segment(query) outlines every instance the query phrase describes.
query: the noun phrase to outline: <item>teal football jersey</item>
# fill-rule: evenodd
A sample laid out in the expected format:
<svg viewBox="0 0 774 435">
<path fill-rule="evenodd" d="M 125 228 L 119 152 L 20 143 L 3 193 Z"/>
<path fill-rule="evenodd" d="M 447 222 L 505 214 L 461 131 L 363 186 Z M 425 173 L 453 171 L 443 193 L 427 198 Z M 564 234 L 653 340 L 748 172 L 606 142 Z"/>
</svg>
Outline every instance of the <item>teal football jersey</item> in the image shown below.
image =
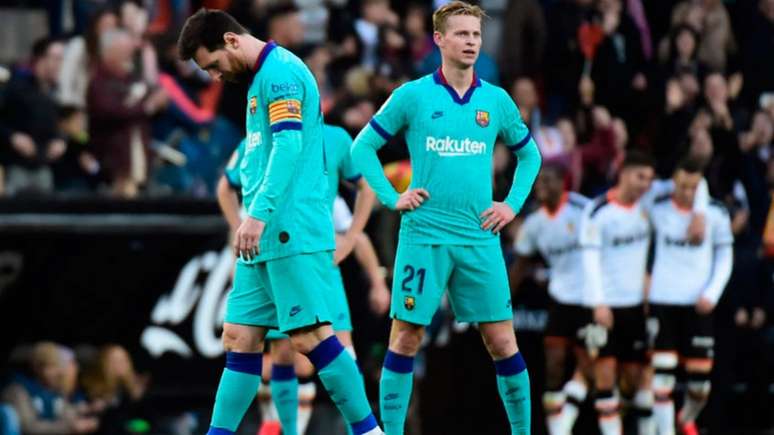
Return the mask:
<svg viewBox="0 0 774 435">
<path fill-rule="evenodd" d="M 493 179 L 493 151 L 498 136 L 515 152 L 532 139 L 514 102 L 503 89 L 475 77 L 467 93 L 460 97 L 439 71 L 408 83 L 395 90 L 371 121 L 370 126 L 385 139 L 402 132 L 408 145 L 412 169 L 411 188 L 425 188 L 431 197 L 414 211 L 403 212 L 400 230 L 401 240 L 409 243 L 432 244 L 497 244 L 500 236 L 481 229 L 480 214 L 492 205 Z"/>
<path fill-rule="evenodd" d="M 234 151 L 225 168 L 224 169 L 224 175 L 232 188 L 237 189 L 241 192 L 240 167 L 244 153 L 246 140 L 242 139 Z"/>
<path fill-rule="evenodd" d="M 338 190 L 339 183 L 342 178 L 347 181 L 354 182 L 358 181 L 361 177 L 360 173 L 356 170 L 352 161 L 350 150 L 352 143 L 352 139 L 348 132 L 340 127 L 325 124 L 323 128 L 324 142 L 326 153 L 326 165 L 328 173 L 329 193 L 328 201 L 332 212 L 334 203 Z"/>
<path fill-rule="evenodd" d="M 273 43 L 267 43 L 256 63 L 256 71 L 247 94 L 246 134 L 243 158 L 239 167 L 244 206 L 250 216 L 267 223 L 260 241 L 260 254 L 252 261 L 259 262 L 294 255 L 335 249 L 334 236 L 329 201 L 323 142 L 323 123 L 319 93 L 314 76 L 298 57 Z"/>
</svg>

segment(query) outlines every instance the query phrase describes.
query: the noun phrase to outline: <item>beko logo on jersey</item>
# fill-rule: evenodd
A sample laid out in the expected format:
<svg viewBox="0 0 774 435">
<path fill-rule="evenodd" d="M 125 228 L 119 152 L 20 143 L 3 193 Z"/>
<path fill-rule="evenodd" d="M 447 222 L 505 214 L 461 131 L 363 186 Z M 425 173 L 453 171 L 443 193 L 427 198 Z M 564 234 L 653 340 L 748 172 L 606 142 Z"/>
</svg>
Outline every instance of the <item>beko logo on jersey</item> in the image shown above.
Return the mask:
<svg viewBox="0 0 774 435">
<path fill-rule="evenodd" d="M 701 243 L 694 243 L 684 238 L 673 238 L 665 235 L 665 244 L 668 246 L 681 247 L 696 248 L 701 246 Z"/>
<path fill-rule="evenodd" d="M 467 156 L 484 154 L 486 151 L 486 143 L 472 140 L 468 138 L 460 140 L 447 136 L 443 138 L 426 137 L 426 151 L 438 153 L 441 156 Z"/>
<path fill-rule="evenodd" d="M 646 241 L 649 239 L 650 234 L 646 232 L 647 233 L 642 233 L 633 235 L 623 236 L 617 236 L 612 239 L 612 245 L 615 247 L 624 246 L 632 244 L 639 242 Z"/>
</svg>

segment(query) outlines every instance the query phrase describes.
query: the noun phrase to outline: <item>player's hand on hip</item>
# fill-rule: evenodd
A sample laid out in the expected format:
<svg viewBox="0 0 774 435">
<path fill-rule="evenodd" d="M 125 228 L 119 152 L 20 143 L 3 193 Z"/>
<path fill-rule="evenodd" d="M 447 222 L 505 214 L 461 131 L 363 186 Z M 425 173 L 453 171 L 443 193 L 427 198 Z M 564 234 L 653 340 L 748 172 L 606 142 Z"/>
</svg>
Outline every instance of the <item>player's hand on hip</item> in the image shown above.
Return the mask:
<svg viewBox="0 0 774 435">
<path fill-rule="evenodd" d="M 259 242 L 265 227 L 265 223 L 254 218 L 248 216 L 241 224 L 237 230 L 234 237 L 234 243 L 235 255 L 245 260 L 250 260 L 256 257 L 259 253 Z"/>
<path fill-rule="evenodd" d="M 605 327 L 605 328 L 610 329 L 613 327 L 613 317 L 612 310 L 608 307 L 603 305 L 595 307 L 593 314 L 594 322 Z"/>
<path fill-rule="evenodd" d="M 700 244 L 703 242 L 705 234 L 705 219 L 704 214 L 694 213 L 688 227 L 686 236 L 689 242 L 693 244 Z"/>
<path fill-rule="evenodd" d="M 711 313 L 715 308 L 715 304 L 706 297 L 701 297 L 697 300 L 695 308 L 697 313 L 701 315 L 707 315 Z"/>
<path fill-rule="evenodd" d="M 416 189 L 409 189 L 402 193 L 395 205 L 395 209 L 399 211 L 405 211 L 409 210 L 412 211 L 419 207 L 425 200 L 429 199 L 430 196 L 426 189 L 418 188 Z"/>
<path fill-rule="evenodd" d="M 502 202 L 493 202 L 492 206 L 481 214 L 480 218 L 484 220 L 481 226 L 482 230 L 490 230 L 494 233 L 497 234 L 509 223 L 515 218 L 515 213 L 510 206 Z"/>
</svg>

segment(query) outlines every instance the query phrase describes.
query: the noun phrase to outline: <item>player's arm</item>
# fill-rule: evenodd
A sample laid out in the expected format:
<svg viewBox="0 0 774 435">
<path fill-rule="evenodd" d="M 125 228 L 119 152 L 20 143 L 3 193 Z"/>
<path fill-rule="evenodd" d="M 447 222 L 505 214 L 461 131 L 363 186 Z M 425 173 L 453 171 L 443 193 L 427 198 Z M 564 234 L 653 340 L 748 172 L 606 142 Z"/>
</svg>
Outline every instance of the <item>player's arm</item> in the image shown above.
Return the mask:
<svg viewBox="0 0 774 435">
<path fill-rule="evenodd" d="M 390 209 L 413 209 L 417 207 L 429 196 L 424 189 L 410 189 L 402 195 L 395 190 L 385 175 L 377 154 L 379 149 L 407 124 L 407 112 L 411 105 L 407 100 L 410 96 L 405 85 L 395 90 L 372 120 L 364 127 L 354 140 L 351 151 L 351 157 L 356 168 L 360 171 L 380 202 Z M 406 200 L 400 201 L 402 197 Z"/>
<path fill-rule="evenodd" d="M 541 166 L 542 160 L 539 150 L 526 125 L 522 119 L 517 107 L 511 98 L 503 91 L 501 95 L 501 124 L 499 136 L 503 138 L 507 147 L 516 157 L 518 163 L 515 172 L 511 188 L 503 203 L 494 203 L 492 207 L 484 212 L 481 217 L 485 219 L 481 229 L 490 230 L 497 233 L 514 218 L 524 204 L 531 190 Z"/>
<path fill-rule="evenodd" d="M 229 225 L 230 232 L 233 233 L 238 229 L 241 223 L 240 213 L 239 215 L 240 208 L 239 199 L 237 194 L 230 184 L 225 175 L 222 175 L 217 186 L 217 200 L 224 217 Z"/>
<path fill-rule="evenodd" d="M 355 257 L 367 275 L 371 284 L 369 296 L 369 300 L 373 311 L 378 314 L 385 314 L 389 308 L 390 300 L 390 293 L 385 280 L 384 271 L 379 262 L 377 254 L 371 241 L 367 234 L 361 232 L 356 237 L 354 251 Z"/>
<path fill-rule="evenodd" d="M 321 117 L 321 112 L 302 114 L 302 106 L 304 83 L 290 73 L 283 76 L 274 75 L 265 78 L 261 86 L 261 93 L 269 115 L 272 147 L 261 183 L 258 187 L 257 193 L 250 204 L 246 204 L 247 215 L 237 231 L 234 242 L 236 254 L 249 260 L 260 252 L 259 242 L 265 226 L 271 221 L 273 214 L 289 185 L 302 150 L 302 116 Z"/>
<path fill-rule="evenodd" d="M 518 234 L 514 243 L 514 250 L 517 255 L 512 264 L 509 271 L 509 279 L 511 290 L 511 294 L 515 296 L 527 276 L 534 266 L 534 258 L 537 253 L 537 245 L 535 235 L 536 228 L 534 219 L 531 217 L 535 215 L 530 215 L 519 228 Z"/>
<path fill-rule="evenodd" d="M 712 239 L 714 251 L 713 256 L 712 273 L 707 285 L 701 295 L 696 307 L 700 314 L 708 314 L 713 310 L 722 294 L 730 278 L 733 267 L 733 235 L 729 216 L 724 212 L 714 221 Z"/>
<path fill-rule="evenodd" d="M 602 245 L 602 237 L 599 219 L 594 213 L 596 206 L 596 202 L 591 202 L 586 208 L 581 219 L 579 231 L 579 240 L 582 251 L 582 265 L 584 273 L 583 300 L 586 306 L 594 307 L 594 321 L 608 328 L 612 328 L 612 312 L 604 303 L 602 283 L 601 251 Z"/>
<path fill-rule="evenodd" d="M 241 224 L 239 196 L 237 192 L 241 189 L 241 185 L 238 173 L 245 144 L 244 146 L 244 139 L 233 153 L 217 185 L 217 199 L 221 210 L 229 226 L 231 233 L 234 234 Z"/>
<path fill-rule="evenodd" d="M 356 169 L 352 160 L 351 156 L 348 152 L 343 163 L 341 172 L 342 178 L 350 182 L 355 183 L 357 190 L 354 205 L 354 210 L 351 224 L 344 235 L 342 243 L 342 249 L 339 249 L 338 243 L 334 259 L 337 264 L 349 255 L 356 243 L 358 236 L 363 233 L 371 214 L 376 199 L 376 195 L 362 176 Z M 352 140 L 346 132 L 344 132 L 349 142 L 351 148 Z"/>
</svg>

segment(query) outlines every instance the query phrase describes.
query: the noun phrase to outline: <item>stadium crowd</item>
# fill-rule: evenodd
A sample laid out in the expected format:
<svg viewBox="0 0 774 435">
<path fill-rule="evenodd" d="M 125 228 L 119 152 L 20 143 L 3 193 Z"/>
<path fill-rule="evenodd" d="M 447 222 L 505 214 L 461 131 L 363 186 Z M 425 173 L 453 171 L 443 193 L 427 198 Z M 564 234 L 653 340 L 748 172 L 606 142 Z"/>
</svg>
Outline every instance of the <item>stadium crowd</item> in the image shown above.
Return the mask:
<svg viewBox="0 0 774 435">
<path fill-rule="evenodd" d="M 774 278 L 774 9 L 774 0 L 673 0 L 656 2 L 641 0 L 481 0 L 490 17 L 484 23 L 484 47 L 475 69 L 479 77 L 509 90 L 539 147 L 545 164 L 562 166 L 567 189 L 594 198 L 615 184 L 627 150 L 641 150 L 655 157 L 657 178 L 669 178 L 686 155 L 702 163 L 710 196 L 722 202 L 729 212 L 734 241 L 734 271 L 716 312 L 719 335 L 724 335 L 733 375 L 716 406 L 731 407 L 740 397 L 774 405 Z M 48 15 L 48 29 L 23 29 L 42 37 L 0 70 L 0 194 L 7 197 L 104 195 L 124 199 L 173 195 L 214 198 L 217 180 L 244 131 L 246 85 L 215 83 L 192 62 L 179 61 L 175 42 L 184 19 L 201 6 L 228 10 L 255 35 L 290 49 L 305 61 L 317 79 L 326 121 L 356 136 L 394 89 L 404 82 L 432 72 L 440 65 L 440 55 L 432 40 L 431 11 L 444 1 L 336 0 L 73 0 L 10 2 Z M 57 416 L 47 407 L 34 417 L 23 387 L 36 384 L 42 397 L 75 397 L 72 386 L 49 380 L 55 364 L 58 378 L 73 380 L 74 352 L 53 343 L 41 343 L 27 353 L 34 382 L 21 377 L 7 389 L 2 398 L 16 409 L 26 433 L 65 433 L 58 430 L 37 431 L 36 417 L 75 433 L 90 433 L 98 427 L 95 418 L 72 416 L 101 414 L 109 401 L 140 399 L 147 384 L 126 362 L 120 363 L 130 380 L 101 379 L 83 374 L 87 395 L 69 400 L 74 408 Z M 394 213 L 382 208 L 369 228 L 383 264 L 392 266 L 398 221 Z M 406 187 L 411 176 L 404 144 L 395 139 L 379 152 L 393 185 Z M 503 145 L 494 152 L 495 199 L 501 200 L 508 191 L 516 162 Z M 515 244 L 522 217 L 502 231 L 506 259 L 516 258 Z M 770 417 L 739 410 L 747 426 L 771 426 Z M 114 356 L 111 349 L 101 350 L 92 360 L 103 362 Z M 539 268 L 532 270 L 536 282 L 544 282 Z"/>
</svg>

